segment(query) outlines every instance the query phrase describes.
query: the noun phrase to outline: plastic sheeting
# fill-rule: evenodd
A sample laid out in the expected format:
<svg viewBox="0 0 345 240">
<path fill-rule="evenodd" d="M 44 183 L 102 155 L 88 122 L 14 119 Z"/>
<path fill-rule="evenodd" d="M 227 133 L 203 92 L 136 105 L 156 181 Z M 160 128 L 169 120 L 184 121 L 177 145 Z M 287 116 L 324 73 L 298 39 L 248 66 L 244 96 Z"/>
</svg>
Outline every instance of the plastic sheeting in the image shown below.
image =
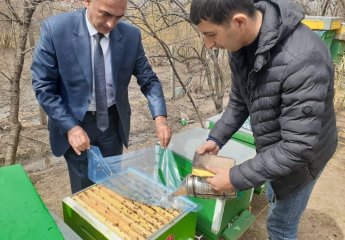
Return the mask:
<svg viewBox="0 0 345 240">
<path fill-rule="evenodd" d="M 160 155 L 159 153 L 158 169 L 158 173 L 159 177 L 158 181 L 162 182 L 166 187 L 170 189 L 175 190 L 181 185 L 181 178 L 173 155 L 170 149 L 160 149 L 158 150 L 162 153 Z"/>
<path fill-rule="evenodd" d="M 145 204 L 167 208 L 172 208 L 184 211 L 197 211 L 199 206 L 184 197 L 172 197 L 171 193 L 180 185 L 181 181 L 175 161 L 171 152 L 169 149 L 162 149 L 158 146 L 148 148 L 117 156 L 103 158 L 98 148 L 93 146 L 88 152 L 88 174 L 90 179 L 94 182 L 105 186 L 125 197 Z"/>
</svg>

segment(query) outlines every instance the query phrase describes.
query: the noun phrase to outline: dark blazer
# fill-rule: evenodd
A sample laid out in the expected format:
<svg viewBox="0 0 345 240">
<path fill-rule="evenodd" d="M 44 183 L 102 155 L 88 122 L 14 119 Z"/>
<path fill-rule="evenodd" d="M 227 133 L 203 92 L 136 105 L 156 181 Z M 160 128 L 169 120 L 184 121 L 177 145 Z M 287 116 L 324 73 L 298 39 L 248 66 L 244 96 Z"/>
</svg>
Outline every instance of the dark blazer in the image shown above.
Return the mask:
<svg viewBox="0 0 345 240">
<path fill-rule="evenodd" d="M 90 38 L 85 19 L 85 8 L 77 11 L 51 17 L 43 22 L 40 39 L 35 51 L 31 68 L 33 85 L 38 101 L 49 117 L 48 126 L 52 151 L 57 156 L 63 155 L 70 147 L 66 135 L 69 130 L 80 123 L 83 119 L 91 100 L 93 77 L 91 62 L 91 49 Z M 130 127 L 130 120 L 131 110 L 128 98 L 128 87 L 132 74 L 136 77 L 142 92 L 148 100 L 150 110 L 153 117 L 167 114 L 161 83 L 149 64 L 144 52 L 139 29 L 122 21 L 110 33 L 111 61 L 116 102 L 121 124 L 119 127 L 124 145 L 127 146 Z"/>
</svg>

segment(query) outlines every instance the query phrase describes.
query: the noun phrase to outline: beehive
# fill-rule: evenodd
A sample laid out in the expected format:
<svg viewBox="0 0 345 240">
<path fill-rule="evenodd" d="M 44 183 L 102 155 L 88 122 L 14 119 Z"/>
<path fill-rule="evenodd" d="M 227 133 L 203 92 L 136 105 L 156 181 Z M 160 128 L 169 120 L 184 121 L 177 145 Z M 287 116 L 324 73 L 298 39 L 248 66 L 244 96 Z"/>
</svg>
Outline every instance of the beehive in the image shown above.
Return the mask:
<svg viewBox="0 0 345 240">
<path fill-rule="evenodd" d="M 301 21 L 310 28 L 314 30 L 335 30 L 341 28 L 341 25 L 342 19 L 338 17 L 317 16 L 306 16 L 304 17 L 306 18 Z"/>
<path fill-rule="evenodd" d="M 159 237 L 164 236 L 162 240 L 171 235 L 186 234 L 179 230 L 177 231 L 175 225 L 182 219 L 188 222 L 186 227 L 186 231 L 188 235 L 185 239 L 194 236 L 196 220 L 195 214 L 190 213 L 192 217 L 184 219 L 183 216 L 190 215 L 174 209 L 165 209 L 154 206 L 150 206 L 128 199 L 101 185 L 96 184 L 85 190 L 65 199 L 63 203 L 64 207 L 64 212 L 65 222 L 73 229 L 84 239 L 125 239 L 123 240 L 162 239 Z M 174 239 L 177 239 L 175 235 Z"/>
<path fill-rule="evenodd" d="M 254 222 L 255 218 L 251 213 L 245 211 L 249 208 L 252 193 L 253 191 L 251 189 L 237 193 L 237 198 L 232 200 L 210 199 L 204 199 L 191 197 L 190 199 L 202 207 L 197 213 L 197 231 L 203 235 L 207 239 L 220 239 L 224 231 L 229 229 L 238 231 L 238 229 L 245 230 Z M 194 128 L 174 135 L 170 142 L 169 147 L 173 152 L 175 161 L 178 166 L 181 176 L 183 177 L 192 172 L 192 161 L 197 147 L 204 143 L 208 136 L 210 131 L 211 130 L 199 128 Z M 245 145 L 240 142 L 231 139 L 219 152 L 219 156 L 229 157 L 236 160 L 237 165 L 254 156 L 256 151 L 251 147 Z M 224 238 L 227 239 L 238 239 L 241 234 L 237 234 L 235 238 Z M 246 218 L 244 222 L 242 216 L 246 212 Z"/>
</svg>

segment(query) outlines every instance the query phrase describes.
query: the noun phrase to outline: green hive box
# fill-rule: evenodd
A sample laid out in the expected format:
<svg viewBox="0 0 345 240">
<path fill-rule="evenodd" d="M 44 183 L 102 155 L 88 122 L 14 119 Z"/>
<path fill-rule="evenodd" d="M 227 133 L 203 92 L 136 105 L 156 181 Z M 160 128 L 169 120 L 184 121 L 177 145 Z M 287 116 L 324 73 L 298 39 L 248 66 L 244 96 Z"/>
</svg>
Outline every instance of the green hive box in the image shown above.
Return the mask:
<svg viewBox="0 0 345 240">
<path fill-rule="evenodd" d="M 64 239 L 59 229 L 40 198 L 23 168 L 19 165 L 14 165 L 0 168 L 0 235 L 0 239 L 7 240 L 62 240 Z"/>
<path fill-rule="evenodd" d="M 332 43 L 331 48 L 330 48 L 333 61 L 337 64 L 340 63 L 343 57 L 345 50 L 345 41 L 343 40 L 334 39 Z"/>
<path fill-rule="evenodd" d="M 253 192 L 253 190 L 251 189 L 246 191 L 238 192 L 238 199 L 226 200 L 204 199 L 191 197 L 190 199 L 201 206 L 203 208 L 197 212 L 197 231 L 208 239 L 216 239 L 220 238 L 225 230 L 231 230 L 229 226 L 232 222 L 232 228 L 240 228 L 242 233 L 252 224 L 255 219 L 255 217 L 249 213 L 248 221 L 242 221 L 240 225 L 236 225 L 236 219 L 241 217 L 242 213 L 246 212 L 249 208 Z M 174 135 L 169 145 L 169 147 L 173 152 L 181 176 L 184 177 L 192 171 L 192 161 L 196 148 L 203 143 L 204 143 L 209 133 L 209 129 L 196 128 Z M 236 160 L 236 164 L 239 164 L 255 155 L 255 150 L 251 147 L 231 139 L 222 149 L 218 155 L 232 158 Z M 228 239 L 238 239 L 234 237 L 232 238 L 225 238 Z"/>
<path fill-rule="evenodd" d="M 317 34 L 323 41 L 327 46 L 329 48 L 331 47 L 332 43 L 333 40 L 336 34 L 336 31 L 334 30 L 314 30 L 315 34 Z"/>
<path fill-rule="evenodd" d="M 252 131 L 251 130 L 250 122 L 249 118 L 248 118 L 240 129 L 234 134 L 232 138 L 235 140 L 239 141 L 244 144 L 253 148 L 255 148 L 255 142 Z M 206 122 L 206 126 L 208 129 L 212 129 L 215 127 L 215 123 L 221 118 L 222 114 L 223 113 L 221 113 L 207 119 Z"/>
</svg>

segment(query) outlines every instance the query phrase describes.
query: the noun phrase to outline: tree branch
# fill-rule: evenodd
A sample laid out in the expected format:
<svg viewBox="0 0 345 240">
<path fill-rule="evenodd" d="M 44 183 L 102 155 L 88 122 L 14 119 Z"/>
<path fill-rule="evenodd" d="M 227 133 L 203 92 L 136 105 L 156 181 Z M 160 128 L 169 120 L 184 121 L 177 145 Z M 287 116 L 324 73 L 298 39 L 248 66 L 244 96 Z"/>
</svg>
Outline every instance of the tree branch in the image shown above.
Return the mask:
<svg viewBox="0 0 345 240">
<path fill-rule="evenodd" d="M 24 51 L 23 52 L 24 56 L 25 55 L 29 52 L 33 50 L 35 47 L 34 45 L 33 47 L 31 47 L 27 49 Z"/>
<path fill-rule="evenodd" d="M 6 75 L 5 73 L 0 70 L 0 74 L 4 76 L 5 78 L 9 80 L 10 83 L 12 83 L 12 82 L 11 78 Z"/>
<path fill-rule="evenodd" d="M 6 19 L 9 19 L 4 21 L 11 21 L 14 19 L 10 18 L 11 17 L 2 12 L 0 12 L 0 15 L 4 16 Z"/>
<path fill-rule="evenodd" d="M 178 81 L 186 93 L 193 106 L 195 110 L 199 120 L 202 127 L 204 127 L 204 125 L 201 117 L 197 107 L 192 97 L 188 91 L 187 91 L 186 87 L 181 78 L 177 70 L 173 61 L 172 60 L 172 54 L 166 42 L 163 41 L 152 28 L 147 19 L 145 13 L 144 13 L 142 8 L 140 8 L 136 2 L 132 0 L 127 1 L 138 11 L 141 17 L 140 19 L 145 26 L 154 38 L 159 42 L 163 49 L 166 55 L 172 69 Z"/>
<path fill-rule="evenodd" d="M 9 10 L 12 14 L 14 18 L 14 19 L 18 24 L 22 24 L 22 22 L 20 18 L 15 11 L 11 1 L 9 0 L 5 0 L 6 3 Z M 11 20 L 13 20 L 12 18 Z"/>
</svg>

